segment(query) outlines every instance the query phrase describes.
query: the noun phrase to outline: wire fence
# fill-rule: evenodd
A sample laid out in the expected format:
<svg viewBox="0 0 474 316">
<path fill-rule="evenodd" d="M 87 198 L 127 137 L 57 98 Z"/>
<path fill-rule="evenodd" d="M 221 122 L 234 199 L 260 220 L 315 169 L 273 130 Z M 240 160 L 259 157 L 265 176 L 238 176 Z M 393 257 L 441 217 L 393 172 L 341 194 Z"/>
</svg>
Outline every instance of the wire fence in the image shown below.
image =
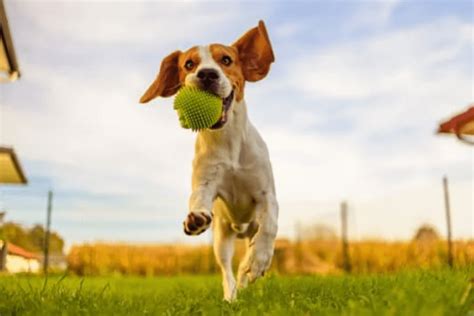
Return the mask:
<svg viewBox="0 0 474 316">
<path fill-rule="evenodd" d="M 447 263 L 451 266 L 474 264 L 474 244 L 472 240 L 454 242 L 450 237 L 446 243 L 441 235 L 434 230 L 434 237 L 430 240 L 414 238 L 417 234 L 413 231 L 413 238 L 403 241 L 388 242 L 381 238 L 373 239 L 360 238 L 356 208 L 352 206 L 351 201 L 340 202 L 340 210 L 314 212 L 312 218 L 291 223 L 285 222 L 280 225 L 280 230 L 286 233 L 277 241 L 273 269 L 281 273 L 312 273 L 337 271 L 356 272 L 388 271 L 406 266 L 439 266 Z M 203 246 L 186 246 L 182 244 L 159 244 L 148 247 L 130 244 L 104 243 L 80 244 L 73 246 L 68 253 L 68 262 L 72 270 L 79 274 L 85 273 L 97 274 L 114 272 L 140 274 L 168 274 L 173 272 L 172 266 L 184 261 L 184 257 L 195 258 L 189 260 L 200 266 L 199 271 L 204 273 L 217 271 L 213 262 L 212 237 L 210 233 L 208 244 Z M 0 189 L 0 200 L 5 209 L 11 198 L 16 201 L 27 197 L 33 199 L 42 220 L 45 218 L 47 193 L 34 186 L 30 188 Z M 444 198 L 448 223 L 450 223 L 449 208 L 449 193 L 445 184 Z M 168 265 L 158 263 L 165 254 L 174 258 L 175 262 Z M 175 273 L 184 273 L 196 271 L 184 264 L 175 270 Z M 156 258 L 150 261 L 143 259 L 131 260 L 130 256 L 138 258 L 144 257 Z M 243 245 L 239 245 L 237 257 L 243 253 Z M 448 224 L 448 236 L 453 236 L 452 229 Z M 110 259 L 102 258 L 103 253 L 109 253 Z M 146 264 L 155 268 L 145 268 Z M 62 194 L 57 194 L 60 200 Z"/>
</svg>

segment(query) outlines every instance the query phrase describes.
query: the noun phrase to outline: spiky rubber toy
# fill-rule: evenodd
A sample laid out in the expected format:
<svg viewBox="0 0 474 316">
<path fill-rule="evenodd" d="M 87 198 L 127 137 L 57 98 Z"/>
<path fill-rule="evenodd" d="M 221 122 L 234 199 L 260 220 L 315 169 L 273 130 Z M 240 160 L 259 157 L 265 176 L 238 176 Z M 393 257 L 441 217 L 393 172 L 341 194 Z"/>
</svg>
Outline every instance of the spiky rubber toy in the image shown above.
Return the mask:
<svg viewBox="0 0 474 316">
<path fill-rule="evenodd" d="M 196 131 L 212 127 L 212 126 L 218 122 L 222 114 L 222 99 L 219 97 L 211 93 L 195 87 L 183 87 L 178 92 L 174 100 L 174 108 L 177 112 L 182 127 Z"/>
</svg>

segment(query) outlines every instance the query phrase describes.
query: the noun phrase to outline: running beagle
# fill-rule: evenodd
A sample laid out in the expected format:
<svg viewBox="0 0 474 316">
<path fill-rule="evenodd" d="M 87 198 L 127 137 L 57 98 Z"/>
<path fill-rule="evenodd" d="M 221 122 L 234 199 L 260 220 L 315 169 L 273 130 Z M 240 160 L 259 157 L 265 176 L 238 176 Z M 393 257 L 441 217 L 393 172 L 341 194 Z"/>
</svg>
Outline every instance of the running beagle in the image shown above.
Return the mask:
<svg viewBox="0 0 474 316">
<path fill-rule="evenodd" d="M 157 97 L 171 97 L 183 86 L 195 86 L 209 91 L 222 98 L 223 113 L 219 121 L 209 129 L 201 130 L 197 136 L 192 176 L 192 192 L 189 203 L 189 212 L 183 224 L 185 233 L 189 235 L 198 235 L 208 229 L 212 222 L 215 258 L 222 271 L 224 299 L 231 301 L 236 298 L 237 289 L 245 286 L 264 274 L 271 264 L 277 230 L 278 208 L 272 169 L 266 144 L 248 118 L 244 91 L 245 83 L 258 81 L 266 77 L 274 60 L 274 55 L 264 22 L 260 21 L 257 27 L 251 29 L 247 32 L 232 45 L 213 44 L 193 47 L 184 52 L 176 51 L 164 58 L 157 77 L 139 101 L 144 104 Z M 236 238 L 245 238 L 247 242 L 246 254 L 239 266 L 237 281 L 235 280 L 231 263 L 234 251 L 234 242 Z"/>
</svg>

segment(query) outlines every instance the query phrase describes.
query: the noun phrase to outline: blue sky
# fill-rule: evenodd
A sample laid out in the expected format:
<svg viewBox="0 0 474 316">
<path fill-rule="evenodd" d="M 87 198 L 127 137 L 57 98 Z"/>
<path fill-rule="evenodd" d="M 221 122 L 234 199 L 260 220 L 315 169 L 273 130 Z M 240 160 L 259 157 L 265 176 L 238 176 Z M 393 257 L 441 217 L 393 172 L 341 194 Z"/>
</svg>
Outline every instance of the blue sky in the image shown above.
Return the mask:
<svg viewBox="0 0 474 316">
<path fill-rule="evenodd" d="M 272 157 L 280 206 L 280 236 L 294 236 L 296 223 L 322 222 L 337 227 L 339 202 L 347 198 L 350 209 L 350 229 L 353 238 L 378 237 L 393 239 L 410 238 L 415 228 L 427 221 L 445 233 L 441 178 L 446 173 L 451 183 L 454 235 L 460 238 L 473 238 L 473 150 L 449 137 L 436 136 L 434 132 L 439 121 L 464 108 L 473 100 L 473 7 L 470 1 L 417 2 L 381 1 L 255 2 L 89 2 L 5 1 L 23 77 L 16 83 L 0 85 L 0 144 L 15 146 L 31 184 L 26 187 L 0 187 L 0 206 L 8 210 L 8 218 L 28 225 L 44 221 L 47 189 L 55 190 L 53 228 L 64 236 L 69 244 L 86 241 L 113 240 L 140 242 L 201 242 L 209 240 L 209 234 L 195 238 L 186 237 L 182 232 L 181 223 L 187 211 L 194 134 L 180 128 L 170 99 L 159 99 L 146 106 L 138 105 L 138 99 L 154 77 L 162 58 L 174 50 L 211 42 L 231 43 L 260 19 L 265 19 L 276 54 L 276 62 L 265 81 L 247 84 L 246 97 L 251 119 L 266 139 Z"/>
</svg>

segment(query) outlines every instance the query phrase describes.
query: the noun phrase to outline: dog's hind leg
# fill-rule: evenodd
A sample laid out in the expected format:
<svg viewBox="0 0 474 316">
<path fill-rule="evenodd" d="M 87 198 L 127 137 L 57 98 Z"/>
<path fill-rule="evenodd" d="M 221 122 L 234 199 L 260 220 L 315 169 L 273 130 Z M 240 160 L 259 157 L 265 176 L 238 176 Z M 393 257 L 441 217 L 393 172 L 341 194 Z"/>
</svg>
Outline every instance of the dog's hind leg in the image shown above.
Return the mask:
<svg viewBox="0 0 474 316">
<path fill-rule="evenodd" d="M 240 262 L 238 269 L 237 278 L 237 289 L 239 290 L 244 288 L 247 287 L 248 283 L 247 268 L 248 264 L 246 259 L 245 259 Z M 244 257 L 245 258 L 249 256 L 249 248 L 250 238 L 246 238 L 245 242 L 246 244 L 246 253 Z"/>
<path fill-rule="evenodd" d="M 250 247 L 250 242 L 256 232 L 258 228 L 258 224 L 254 221 L 248 224 L 247 223 L 245 232 L 241 232 L 236 236 L 239 238 L 245 238 L 245 242 L 246 246 L 245 245 L 246 252 L 244 258 L 249 257 Z M 237 289 L 245 288 L 248 284 L 247 269 L 247 260 L 244 259 L 240 262 L 238 270 L 237 279 Z"/>
<path fill-rule="evenodd" d="M 214 233 L 213 231 L 214 247 L 214 251 L 217 263 L 222 271 L 224 299 L 228 301 L 233 301 L 236 297 L 236 283 L 232 269 L 232 260 L 234 253 L 234 246 L 236 234 L 231 228 L 229 223 L 225 222 L 220 216 L 215 216 L 213 223 Z"/>
<path fill-rule="evenodd" d="M 257 226 L 256 230 L 253 234 L 253 236 L 249 236 L 248 246 L 246 254 L 239 267 L 238 280 L 238 287 L 241 288 L 246 286 L 248 282 L 252 282 L 264 275 L 264 274 L 270 266 L 274 248 L 274 242 L 276 237 L 278 225 L 277 221 L 278 215 L 278 205 L 274 195 L 268 195 L 264 200 L 257 204 L 256 209 L 256 216 L 255 223 Z"/>
</svg>

